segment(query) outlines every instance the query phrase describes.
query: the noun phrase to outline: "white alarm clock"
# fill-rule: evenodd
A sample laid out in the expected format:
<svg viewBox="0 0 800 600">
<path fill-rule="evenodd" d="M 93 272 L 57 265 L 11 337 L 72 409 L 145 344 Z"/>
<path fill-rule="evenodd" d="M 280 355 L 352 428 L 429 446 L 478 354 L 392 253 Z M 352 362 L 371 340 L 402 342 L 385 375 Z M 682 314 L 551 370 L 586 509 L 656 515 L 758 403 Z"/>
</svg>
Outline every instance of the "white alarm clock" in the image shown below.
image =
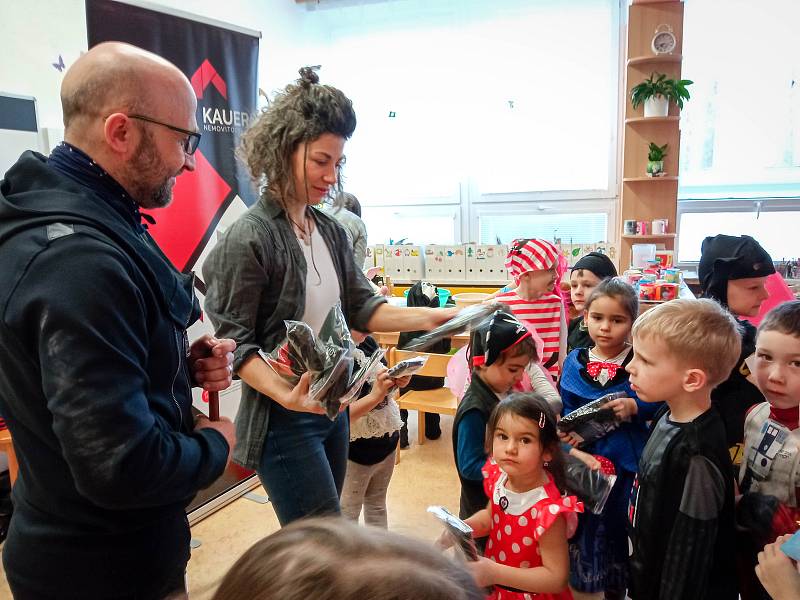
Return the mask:
<svg viewBox="0 0 800 600">
<path fill-rule="evenodd" d="M 651 43 L 651 48 L 655 54 L 669 54 L 673 52 L 677 44 L 676 38 L 673 32 L 672 27 L 666 24 L 662 24 L 657 27 Z"/>
</svg>

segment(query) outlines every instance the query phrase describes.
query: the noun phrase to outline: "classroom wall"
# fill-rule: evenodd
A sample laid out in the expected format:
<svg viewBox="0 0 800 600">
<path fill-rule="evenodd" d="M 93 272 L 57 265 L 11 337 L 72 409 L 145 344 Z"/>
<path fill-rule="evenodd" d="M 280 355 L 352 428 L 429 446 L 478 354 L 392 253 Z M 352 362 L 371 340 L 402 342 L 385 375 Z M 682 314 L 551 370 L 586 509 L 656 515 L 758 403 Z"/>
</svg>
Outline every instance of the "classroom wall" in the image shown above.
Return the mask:
<svg viewBox="0 0 800 600">
<path fill-rule="evenodd" d="M 59 63 L 59 54 L 67 68 L 87 49 L 85 10 L 84 0 L 27 0 L 23 2 L 1 0 L 0 5 L 0 21 L 3 25 L 4 57 L 0 62 L 0 92 L 30 96 L 37 98 L 40 128 L 62 129 L 59 91 L 65 68 L 60 72 L 52 63 Z M 317 64 L 320 58 L 312 45 L 304 43 L 309 12 L 304 5 L 284 0 L 195 0 L 190 4 L 180 0 L 162 0 L 156 3 L 138 3 L 150 7 L 166 7 L 262 32 L 259 57 L 259 86 L 269 94 L 297 77 L 297 69 L 304 64 Z"/>
</svg>

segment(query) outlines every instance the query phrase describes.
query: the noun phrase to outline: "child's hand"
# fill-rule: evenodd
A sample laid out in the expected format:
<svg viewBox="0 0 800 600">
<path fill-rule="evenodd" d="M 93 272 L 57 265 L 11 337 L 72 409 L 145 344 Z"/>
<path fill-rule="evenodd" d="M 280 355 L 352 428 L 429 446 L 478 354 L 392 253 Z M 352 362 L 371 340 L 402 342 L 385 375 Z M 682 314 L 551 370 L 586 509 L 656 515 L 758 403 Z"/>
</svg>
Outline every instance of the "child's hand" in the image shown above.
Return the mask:
<svg viewBox="0 0 800 600">
<path fill-rule="evenodd" d="M 488 587 L 494 584 L 495 578 L 494 569 L 497 563 L 484 557 L 479 557 L 478 561 L 471 561 L 467 563 L 467 565 L 478 587 L 483 588 Z"/>
<path fill-rule="evenodd" d="M 602 466 L 599 460 L 598 460 L 592 455 L 577 449 L 578 448 L 574 448 L 570 450 L 569 454 L 574 457 L 578 459 L 582 462 L 591 470 L 600 470 L 601 466 Z"/>
<path fill-rule="evenodd" d="M 786 535 L 778 537 L 774 543 L 766 545 L 758 555 L 758 564 L 755 568 L 756 575 L 770 596 L 776 600 L 787 600 L 796 599 L 800 593 L 800 575 L 793 561 L 780 550 L 781 544 L 788 540 L 791 535 Z"/>
<path fill-rule="evenodd" d="M 435 546 L 441 550 L 444 551 L 448 549 L 453 546 L 453 537 L 445 528 L 440 535 L 434 543 Z"/>
<path fill-rule="evenodd" d="M 410 375 L 401 377 L 395 378 L 393 380 L 394 385 L 399 388 L 405 388 L 410 382 L 412 376 Z"/>
<path fill-rule="evenodd" d="M 378 396 L 382 399 L 390 391 L 394 384 L 394 380 L 388 376 L 386 368 L 383 368 L 378 374 L 372 388 L 372 393 Z"/>
<path fill-rule="evenodd" d="M 583 438 L 573 432 L 569 432 L 565 433 L 559 432 L 558 435 L 561 440 L 562 441 L 567 443 L 575 448 L 576 448 L 583 442 Z"/>
<path fill-rule="evenodd" d="M 621 421 L 625 421 L 629 420 L 638 413 L 638 407 L 635 400 L 629 397 L 615 399 L 608 403 L 608 407 L 613 409 L 614 412 L 617 419 Z"/>
</svg>

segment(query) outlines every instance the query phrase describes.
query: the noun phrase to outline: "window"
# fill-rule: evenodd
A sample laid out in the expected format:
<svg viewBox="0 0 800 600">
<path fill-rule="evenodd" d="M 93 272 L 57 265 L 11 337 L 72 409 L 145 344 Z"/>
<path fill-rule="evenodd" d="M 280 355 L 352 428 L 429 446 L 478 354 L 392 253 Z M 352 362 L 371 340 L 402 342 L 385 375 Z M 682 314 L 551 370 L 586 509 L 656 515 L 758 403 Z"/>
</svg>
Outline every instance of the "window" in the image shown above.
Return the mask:
<svg viewBox="0 0 800 600">
<path fill-rule="evenodd" d="M 403 241 L 419 245 L 430 244 L 454 244 L 461 233 L 457 207 L 447 206 L 410 206 L 408 207 L 362 207 L 364 221 L 367 227 L 369 244 L 389 243 Z"/>
<path fill-rule="evenodd" d="M 701 202 L 693 203 L 679 215 L 680 245 L 678 251 L 678 262 L 685 263 L 699 261 L 701 244 L 705 237 L 718 234 L 739 235 L 747 234 L 757 239 L 775 261 L 799 257 L 800 251 L 797 242 L 797 233 L 800 229 L 800 210 L 790 202 L 764 202 L 754 206 L 754 201 L 726 202 L 722 211 L 711 202 Z"/>
<path fill-rule="evenodd" d="M 345 186 L 367 207 L 385 207 L 399 228 L 412 226 L 414 242 L 430 243 L 454 233 L 456 241 L 478 241 L 477 237 L 465 238 L 459 225 L 435 219 L 436 225 L 422 226 L 416 205 L 454 205 L 467 233 L 478 235 L 476 204 L 487 203 L 499 208 L 534 197 L 567 202 L 572 199 L 603 198 L 607 207 L 613 204 L 616 193 L 617 117 L 619 77 L 619 0 L 506 0 L 497 3 L 484 0 L 375 0 L 357 3 L 333 0 L 323 0 L 308 9 L 309 39 L 322 41 L 317 49 L 322 81 L 338 86 L 353 100 L 358 117 L 358 128 L 346 148 Z M 544 228 L 568 228 L 567 209 L 553 212 Z M 372 218 L 370 238 L 386 237 L 391 224 Z M 593 241 L 607 238 L 608 223 L 605 229 Z"/>
<path fill-rule="evenodd" d="M 549 214 L 488 215 L 479 218 L 480 244 L 507 243 L 515 239 L 536 237 L 552 241 L 560 239 L 564 244 L 593 243 L 605 240 L 608 224 L 608 215 L 604 213 L 585 213 L 571 214 L 554 212 Z"/>
<path fill-rule="evenodd" d="M 774 258 L 796 256 L 779 239 L 791 224 L 797 225 L 800 193 L 800 54 L 796 46 L 796 24 L 800 19 L 800 4 L 794 0 L 773 0 L 769 2 L 752 2 L 748 0 L 728 0 L 723 11 L 715 0 L 690 0 L 685 4 L 683 77 L 696 82 L 689 88 L 692 95 L 682 113 L 679 202 L 679 261 L 699 260 L 699 243 L 705 236 L 723 233 L 752 235 L 771 251 Z"/>
</svg>

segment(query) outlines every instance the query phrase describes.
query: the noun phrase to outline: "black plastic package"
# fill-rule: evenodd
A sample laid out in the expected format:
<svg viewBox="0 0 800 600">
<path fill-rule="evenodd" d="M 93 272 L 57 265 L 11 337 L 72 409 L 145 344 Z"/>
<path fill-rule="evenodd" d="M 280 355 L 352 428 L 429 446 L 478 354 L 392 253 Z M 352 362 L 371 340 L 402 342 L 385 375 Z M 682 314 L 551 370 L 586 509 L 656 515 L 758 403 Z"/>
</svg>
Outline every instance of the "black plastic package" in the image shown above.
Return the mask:
<svg viewBox="0 0 800 600">
<path fill-rule="evenodd" d="M 618 427 L 620 423 L 611 407 L 606 406 L 612 401 L 621 398 L 628 397 L 626 392 L 614 392 L 605 395 L 598 399 L 588 403 L 565 416 L 560 419 L 557 425 L 559 431 L 563 433 L 571 432 L 582 438 L 582 444 L 587 444 L 603 437 Z"/>
<path fill-rule="evenodd" d="M 334 421 L 344 405 L 355 397 L 363 384 L 374 371 L 376 361 L 380 361 L 380 356 L 367 362 L 369 368 L 353 373 L 353 351 L 355 347 L 341 309 L 338 303 L 330 312 L 317 337 L 310 326 L 301 321 L 285 321 L 287 335 L 283 342 L 269 354 L 260 351 L 261 356 L 274 371 L 294 386 L 305 372 L 309 372 L 311 377 L 309 392 L 310 401 L 322 403 L 328 417 Z"/>
<path fill-rule="evenodd" d="M 576 496 L 583 502 L 585 507 L 593 513 L 600 514 L 604 507 L 616 480 L 616 475 L 610 475 L 598 470 L 592 470 L 583 461 L 568 454 L 564 458 L 564 468 L 566 480 L 565 484 L 568 491 Z"/>
<path fill-rule="evenodd" d="M 467 331 L 484 320 L 498 310 L 508 310 L 504 304 L 493 302 L 493 303 L 473 305 L 460 311 L 456 316 L 427 333 L 413 339 L 404 346 L 404 350 L 423 350 L 438 342 L 463 332 Z"/>
<path fill-rule="evenodd" d="M 428 356 L 418 356 L 406 359 L 399 362 L 388 370 L 387 375 L 391 378 L 399 378 L 415 374 L 422 369 L 428 360 Z"/>
</svg>

